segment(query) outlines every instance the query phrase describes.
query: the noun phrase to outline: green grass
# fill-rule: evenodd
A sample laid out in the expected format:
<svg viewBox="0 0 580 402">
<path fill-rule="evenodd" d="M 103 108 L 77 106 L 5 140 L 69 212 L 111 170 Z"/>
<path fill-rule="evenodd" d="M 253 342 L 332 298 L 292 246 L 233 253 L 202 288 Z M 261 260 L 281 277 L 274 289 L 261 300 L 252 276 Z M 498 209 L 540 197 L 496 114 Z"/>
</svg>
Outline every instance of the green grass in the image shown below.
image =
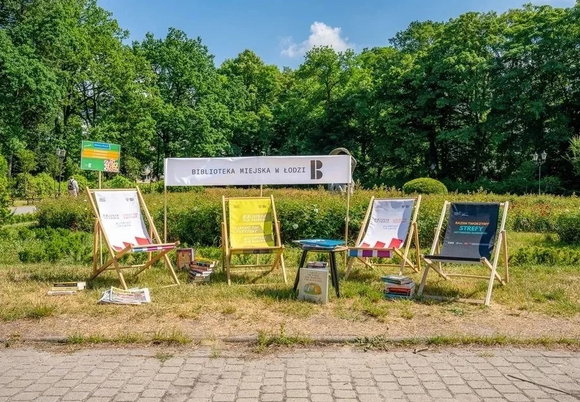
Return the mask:
<svg viewBox="0 0 580 402">
<path fill-rule="evenodd" d="M 279 270 L 258 280 L 259 286 L 247 286 L 256 278 L 256 273 L 234 274 L 232 286 L 227 286 L 225 274 L 219 269 L 213 276 L 211 283 L 202 285 L 188 284 L 186 272 L 178 273 L 183 285 L 176 287 L 163 287 L 171 283 L 171 277 L 160 264 L 134 278 L 130 271 L 125 272 L 128 286 L 150 287 L 153 301 L 150 305 L 134 306 L 109 306 L 96 303 L 106 288 L 120 285 L 114 272 L 107 273 L 90 282 L 86 290 L 75 295 L 63 297 L 50 297 L 46 293 L 54 281 L 85 281 L 90 277 L 91 266 L 61 263 L 22 264 L 17 262 L 17 254 L 26 241 L 37 241 L 20 237 L 19 228 L 8 228 L 9 236 L 0 238 L 0 322 L 28 321 L 32 322 L 65 317 L 93 322 L 96 334 L 71 332 L 69 342 L 74 343 L 131 343 L 150 342 L 167 345 L 180 345 L 192 342 L 191 335 L 182 328 L 182 323 L 210 317 L 216 321 L 236 322 L 240 334 L 247 334 L 246 328 L 258 327 L 265 322 L 316 322 L 317 318 L 356 323 L 368 323 L 380 328 L 399 321 L 417 323 L 425 313 L 433 319 L 473 319 L 487 313 L 485 308 L 457 302 L 438 302 L 426 300 L 387 300 L 383 297 L 380 276 L 397 270 L 363 268 L 359 263 L 352 272 L 347 282 L 343 280 L 345 268 L 343 258 L 338 258 L 342 298 L 338 299 L 330 288 L 328 305 L 319 305 L 296 300 L 292 287 L 301 250 L 289 246 L 285 252 L 287 267 L 288 285 L 284 284 Z M 492 300 L 497 307 L 514 315 L 524 312 L 537 313 L 564 318 L 576 317 L 580 312 L 580 278 L 578 266 L 511 266 L 511 282 L 504 287 L 496 284 Z M 486 281 L 462 278 L 446 281 L 438 277 L 434 271 L 430 271 L 425 292 L 429 294 L 456 297 L 483 299 L 487 288 Z M 112 320 L 125 323 L 129 326 L 152 320 L 162 323 L 164 328 L 175 328 L 168 331 L 151 328 L 152 333 L 137 335 L 112 333 L 99 329 L 99 320 Z M 511 250 L 530 245 L 558 247 L 553 238 L 541 234 L 508 233 Z M 259 345 L 266 346 L 299 343 L 305 339 L 284 334 L 262 333 Z M 485 274 L 485 269 L 472 266 L 455 266 L 453 272 Z M 219 258 L 220 248 L 201 248 L 196 250 L 198 255 Z M 419 284 L 420 275 L 406 271 Z M 443 342 L 433 337 L 432 343 Z M 261 256 L 263 262 L 269 256 Z"/>
</svg>

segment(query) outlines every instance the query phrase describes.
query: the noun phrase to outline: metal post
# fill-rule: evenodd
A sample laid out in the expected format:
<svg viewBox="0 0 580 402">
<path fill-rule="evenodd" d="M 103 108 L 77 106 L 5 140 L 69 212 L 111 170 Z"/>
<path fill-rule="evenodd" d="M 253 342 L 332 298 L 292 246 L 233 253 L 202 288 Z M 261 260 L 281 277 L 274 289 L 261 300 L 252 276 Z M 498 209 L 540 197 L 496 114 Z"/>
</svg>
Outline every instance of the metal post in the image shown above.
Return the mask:
<svg viewBox="0 0 580 402">
<path fill-rule="evenodd" d="M 64 160 L 66 156 L 66 149 L 62 148 L 57 148 L 56 150 L 56 154 L 59 160 L 59 184 L 58 195 L 60 198 L 61 192 L 61 188 L 62 176 Z"/>
<path fill-rule="evenodd" d="M 538 175 L 538 195 L 541 195 L 541 167 L 546 161 L 547 157 L 547 153 L 548 152 L 544 151 L 539 155 L 536 151 L 532 156 L 532 158 L 534 162 L 538 167 L 539 170 Z"/>
</svg>

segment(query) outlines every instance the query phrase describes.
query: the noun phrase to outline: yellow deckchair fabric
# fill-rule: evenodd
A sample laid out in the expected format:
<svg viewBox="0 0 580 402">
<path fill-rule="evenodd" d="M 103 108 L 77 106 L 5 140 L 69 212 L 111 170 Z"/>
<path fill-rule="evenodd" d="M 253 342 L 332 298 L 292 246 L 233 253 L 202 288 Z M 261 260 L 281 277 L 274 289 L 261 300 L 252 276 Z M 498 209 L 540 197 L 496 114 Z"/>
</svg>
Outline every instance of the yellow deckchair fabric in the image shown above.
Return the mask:
<svg viewBox="0 0 580 402">
<path fill-rule="evenodd" d="M 223 217 L 222 226 L 222 238 L 223 260 L 227 275 L 228 284 L 231 284 L 231 269 L 242 268 L 248 270 L 258 270 L 263 271 L 268 267 L 270 272 L 280 265 L 286 284 L 287 282 L 283 253 L 284 247 L 281 243 L 280 232 L 280 225 L 277 218 L 274 200 L 272 196 L 269 197 L 222 198 Z M 232 256 L 242 254 L 274 254 L 273 262 L 268 264 L 260 264 L 258 260 L 256 264 L 232 264 Z"/>
<path fill-rule="evenodd" d="M 270 247 L 275 246 L 272 217 L 272 200 L 268 198 L 255 198 L 246 200 L 238 199 L 233 199 L 229 201 L 230 225 L 230 243 L 232 248 L 250 248 Z"/>
</svg>

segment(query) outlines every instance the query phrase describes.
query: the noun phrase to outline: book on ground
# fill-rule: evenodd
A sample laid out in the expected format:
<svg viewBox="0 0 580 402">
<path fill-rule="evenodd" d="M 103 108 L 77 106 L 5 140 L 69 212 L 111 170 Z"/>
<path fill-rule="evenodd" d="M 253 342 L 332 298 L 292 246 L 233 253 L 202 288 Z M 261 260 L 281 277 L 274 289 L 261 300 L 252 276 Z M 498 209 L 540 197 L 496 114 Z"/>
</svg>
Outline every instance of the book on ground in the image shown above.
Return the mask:
<svg viewBox="0 0 580 402">
<path fill-rule="evenodd" d="M 384 283 L 403 284 L 408 284 L 413 283 L 413 279 L 405 276 L 397 275 L 387 275 L 381 277 L 381 281 L 386 282 Z"/>
<path fill-rule="evenodd" d="M 86 282 L 55 282 L 50 289 L 47 294 L 50 295 L 65 295 L 74 294 L 86 288 Z"/>
</svg>

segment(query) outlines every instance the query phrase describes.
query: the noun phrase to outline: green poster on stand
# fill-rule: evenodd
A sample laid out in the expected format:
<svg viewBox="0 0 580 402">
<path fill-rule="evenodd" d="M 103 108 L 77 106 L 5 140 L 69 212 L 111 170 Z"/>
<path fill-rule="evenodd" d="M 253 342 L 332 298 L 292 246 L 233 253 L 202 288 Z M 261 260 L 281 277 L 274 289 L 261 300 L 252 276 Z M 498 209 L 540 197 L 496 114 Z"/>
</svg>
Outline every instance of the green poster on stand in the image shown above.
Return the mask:
<svg viewBox="0 0 580 402">
<path fill-rule="evenodd" d="M 86 170 L 91 170 L 107 172 L 119 172 L 120 162 L 120 145 L 116 144 L 105 143 L 89 141 L 82 141 L 81 158 L 81 169 Z"/>
</svg>

